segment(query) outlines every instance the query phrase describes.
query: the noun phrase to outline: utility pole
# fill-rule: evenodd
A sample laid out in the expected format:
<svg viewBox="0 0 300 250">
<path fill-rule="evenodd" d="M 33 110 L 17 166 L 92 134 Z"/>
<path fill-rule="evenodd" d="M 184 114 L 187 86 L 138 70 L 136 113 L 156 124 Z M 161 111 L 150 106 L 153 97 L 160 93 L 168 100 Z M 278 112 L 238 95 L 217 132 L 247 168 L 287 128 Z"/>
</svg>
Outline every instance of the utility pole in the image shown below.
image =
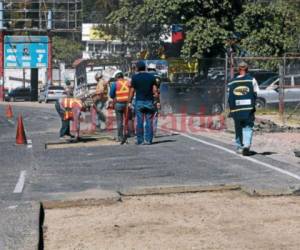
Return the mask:
<svg viewBox="0 0 300 250">
<path fill-rule="evenodd" d="M 4 23 L 3 25 L 4 9 L 3 0 L 0 0 L 0 101 L 4 101 L 5 96 L 4 79 Z"/>
<path fill-rule="evenodd" d="M 25 88 L 26 82 L 26 71 L 24 67 L 23 70 L 23 76 L 22 81 L 23 79 L 22 84 L 23 86 L 21 87 Z"/>
<path fill-rule="evenodd" d="M 52 31 L 51 33 L 52 27 L 52 12 L 50 9 L 48 12 L 48 21 L 47 25 L 48 35 L 48 63 L 47 80 L 47 84 L 48 86 L 52 85 L 53 77 L 53 72 L 52 55 Z"/>
<path fill-rule="evenodd" d="M 281 120 L 284 124 L 284 68 L 285 67 L 281 66 L 279 68 L 279 99 L 279 112 Z"/>
</svg>

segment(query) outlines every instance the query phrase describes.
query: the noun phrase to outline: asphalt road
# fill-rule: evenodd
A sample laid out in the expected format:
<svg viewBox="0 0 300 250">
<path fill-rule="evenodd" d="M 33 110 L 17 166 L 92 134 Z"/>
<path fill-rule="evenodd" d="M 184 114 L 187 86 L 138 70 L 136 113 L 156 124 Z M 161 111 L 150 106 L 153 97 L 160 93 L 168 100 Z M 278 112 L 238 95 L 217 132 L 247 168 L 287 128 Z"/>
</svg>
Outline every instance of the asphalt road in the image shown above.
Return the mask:
<svg viewBox="0 0 300 250">
<path fill-rule="evenodd" d="M 58 140 L 58 130 L 60 122 L 52 104 L 40 106 L 13 106 L 14 118 L 11 122 L 5 118 L 5 110 L 6 104 L 0 104 L 0 147 L 1 151 L 0 174 L 0 249 L 26 249 L 26 245 L 32 243 L 32 239 L 38 237 L 35 227 L 37 210 L 39 209 L 37 201 L 47 200 L 57 194 L 83 191 L 92 189 L 117 190 L 133 187 L 142 187 L 162 185 L 204 185 L 239 184 L 250 190 L 257 190 L 276 194 L 293 192 L 299 188 L 300 180 L 300 169 L 273 160 L 261 154 L 257 154 L 249 158 L 243 157 L 235 154 L 233 147 L 218 142 L 187 134 L 178 134 L 167 131 L 160 131 L 160 134 L 153 145 L 149 146 L 124 145 L 54 149 L 45 150 L 45 142 Z M 15 146 L 16 122 L 17 114 L 22 114 L 27 136 L 32 144 L 25 146 Z"/>
</svg>

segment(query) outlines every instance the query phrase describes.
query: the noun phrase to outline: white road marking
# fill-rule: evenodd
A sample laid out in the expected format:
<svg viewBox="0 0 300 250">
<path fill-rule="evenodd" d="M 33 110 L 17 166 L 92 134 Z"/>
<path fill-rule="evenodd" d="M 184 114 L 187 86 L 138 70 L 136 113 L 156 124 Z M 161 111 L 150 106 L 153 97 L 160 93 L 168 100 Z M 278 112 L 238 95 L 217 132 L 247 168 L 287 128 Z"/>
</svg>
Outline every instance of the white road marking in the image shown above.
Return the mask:
<svg viewBox="0 0 300 250">
<path fill-rule="evenodd" d="M 21 171 L 20 174 L 18 181 L 13 192 L 14 193 L 22 193 L 24 187 L 26 175 L 26 171 Z"/>
<path fill-rule="evenodd" d="M 19 206 L 17 205 L 13 205 L 6 208 L 12 210 L 17 208 Z"/>
<path fill-rule="evenodd" d="M 7 120 L 11 125 L 15 125 L 15 122 L 12 120 Z"/>
<path fill-rule="evenodd" d="M 254 158 L 248 157 L 243 156 L 238 154 L 234 151 L 226 148 L 219 145 L 214 144 L 200 139 L 189 135 L 184 133 L 178 132 L 176 131 L 178 134 L 182 136 L 201 143 L 212 147 L 217 148 L 226 152 L 232 154 L 241 158 L 245 160 L 247 160 L 253 163 L 261 165 L 267 168 L 271 169 L 280 173 L 294 178 L 298 180 L 300 180 L 300 176 L 298 175 L 283 169 L 277 167 L 267 163 L 265 163 Z"/>
<path fill-rule="evenodd" d="M 32 145 L 32 141 L 33 140 L 29 139 L 27 141 L 28 146 L 27 144 L 27 148 L 32 148 L 33 146 Z"/>
</svg>

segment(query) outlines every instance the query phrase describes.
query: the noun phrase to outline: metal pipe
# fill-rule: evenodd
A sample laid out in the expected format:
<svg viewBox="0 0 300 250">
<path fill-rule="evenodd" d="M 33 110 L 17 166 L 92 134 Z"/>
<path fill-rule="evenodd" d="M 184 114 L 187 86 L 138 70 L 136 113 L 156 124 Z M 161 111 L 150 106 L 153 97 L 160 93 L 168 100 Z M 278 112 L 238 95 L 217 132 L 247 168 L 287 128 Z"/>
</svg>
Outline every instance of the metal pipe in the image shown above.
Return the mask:
<svg viewBox="0 0 300 250">
<path fill-rule="evenodd" d="M 3 1 L 0 1 L 0 30 L 3 30 L 4 29 L 3 18 L 4 14 L 3 16 L 4 9 L 3 5 Z"/>
</svg>

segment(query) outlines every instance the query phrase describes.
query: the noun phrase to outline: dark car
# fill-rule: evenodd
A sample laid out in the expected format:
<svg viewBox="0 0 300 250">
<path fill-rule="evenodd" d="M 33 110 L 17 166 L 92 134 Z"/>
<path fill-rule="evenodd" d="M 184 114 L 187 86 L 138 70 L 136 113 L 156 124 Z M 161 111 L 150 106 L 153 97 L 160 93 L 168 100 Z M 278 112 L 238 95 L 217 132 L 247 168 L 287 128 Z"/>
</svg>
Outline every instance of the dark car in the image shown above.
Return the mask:
<svg viewBox="0 0 300 250">
<path fill-rule="evenodd" d="M 258 84 L 259 85 L 260 85 L 264 82 L 269 79 L 277 76 L 278 78 L 278 73 L 272 71 L 256 70 L 258 71 L 254 70 L 251 70 L 249 71 L 250 75 L 251 75 L 257 80 Z"/>
<path fill-rule="evenodd" d="M 19 87 L 9 92 L 7 96 L 7 101 L 13 102 L 16 101 L 31 101 L 31 92 L 30 88 Z"/>
</svg>

